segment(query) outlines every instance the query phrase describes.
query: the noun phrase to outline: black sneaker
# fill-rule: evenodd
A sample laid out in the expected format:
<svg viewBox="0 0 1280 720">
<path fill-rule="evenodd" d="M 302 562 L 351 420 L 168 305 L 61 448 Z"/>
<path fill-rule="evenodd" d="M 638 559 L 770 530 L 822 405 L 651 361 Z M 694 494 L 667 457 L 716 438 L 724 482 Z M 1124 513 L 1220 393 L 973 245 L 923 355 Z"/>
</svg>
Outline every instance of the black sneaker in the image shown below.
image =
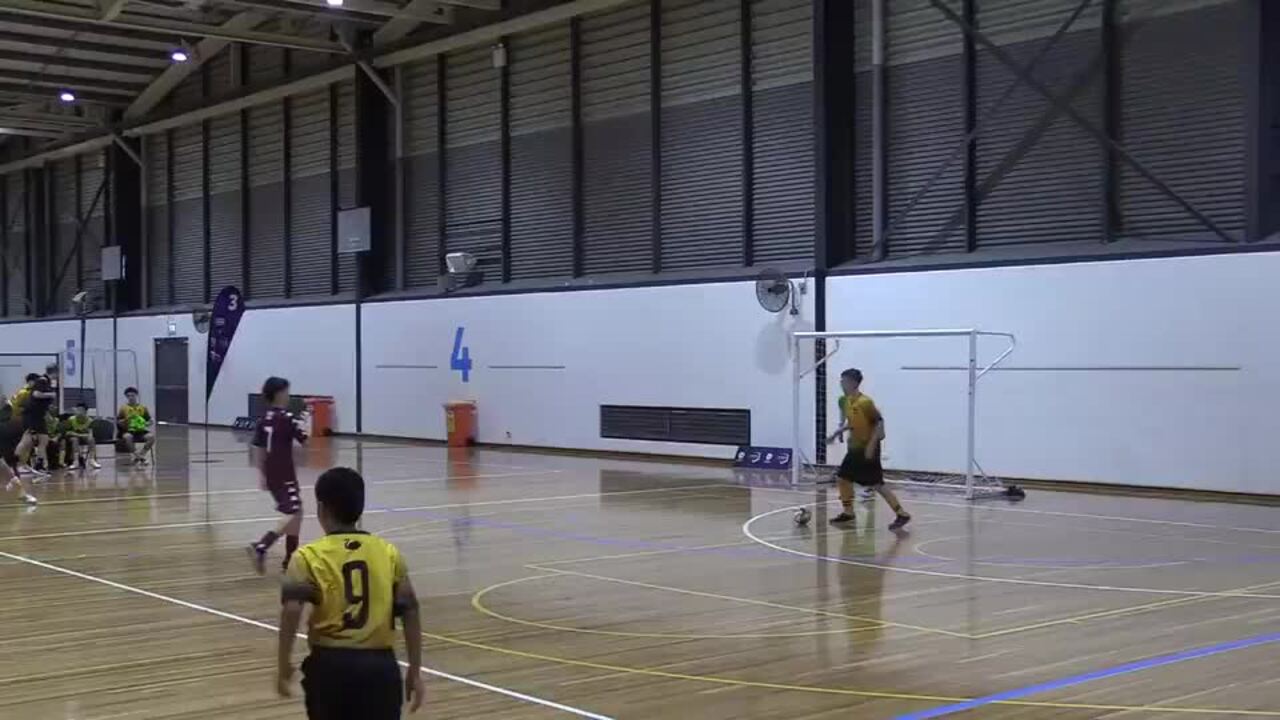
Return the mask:
<svg viewBox="0 0 1280 720">
<path fill-rule="evenodd" d="M 900 530 L 911 521 L 912 517 L 909 515 L 903 514 L 899 514 L 893 522 L 889 525 L 889 529 L 893 531 Z"/>
<path fill-rule="evenodd" d="M 266 553 L 258 548 L 256 544 L 249 544 L 246 549 L 254 570 L 259 575 L 265 575 L 265 565 Z"/>
<path fill-rule="evenodd" d="M 828 521 L 832 524 L 843 524 L 855 522 L 855 516 L 847 512 L 843 512 Z"/>
</svg>

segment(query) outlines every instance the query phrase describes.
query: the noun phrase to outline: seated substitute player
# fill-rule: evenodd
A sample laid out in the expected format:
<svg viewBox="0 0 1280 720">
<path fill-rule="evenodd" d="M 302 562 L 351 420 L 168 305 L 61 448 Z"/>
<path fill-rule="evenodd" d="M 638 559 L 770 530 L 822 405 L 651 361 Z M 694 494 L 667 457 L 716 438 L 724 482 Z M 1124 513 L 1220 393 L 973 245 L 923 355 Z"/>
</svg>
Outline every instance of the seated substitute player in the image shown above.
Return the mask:
<svg viewBox="0 0 1280 720">
<path fill-rule="evenodd" d="M 52 405 L 58 397 L 54 385 L 57 372 L 57 365 L 49 365 L 43 375 L 31 374 L 27 376 L 28 392 L 21 408 L 23 435 L 17 450 L 17 455 L 21 458 L 29 458 L 34 448 L 35 460 L 31 467 L 35 475 L 44 475 L 43 469 L 47 466 L 47 451 L 49 439 L 47 416 Z"/>
<path fill-rule="evenodd" d="M 0 482 L 5 483 L 6 490 L 16 490 L 24 502 L 31 506 L 37 505 L 37 499 L 27 491 L 15 469 L 18 463 L 16 450 L 22 434 L 22 430 L 11 403 L 0 397 Z"/>
<path fill-rule="evenodd" d="M 843 511 L 829 522 L 836 523 L 852 523 L 855 519 L 852 511 L 854 484 L 871 488 L 885 499 L 897 516 L 889 526 L 890 530 L 899 530 L 911 520 L 910 514 L 905 511 L 894 492 L 885 485 L 880 457 L 882 443 L 885 436 L 883 418 L 871 398 L 859 391 L 863 378 L 861 371 L 850 368 L 841 373 L 841 385 L 843 393 L 838 402 L 842 417 L 842 424 L 832 435 L 828 441 L 840 442 L 848 432 L 848 450 L 837 474 Z"/>
<path fill-rule="evenodd" d="M 71 457 L 80 468 L 90 467 L 97 470 L 102 466 L 98 463 L 96 442 L 92 429 L 92 419 L 88 415 L 88 408 L 86 403 L 80 402 L 75 405 L 75 413 L 64 420 L 61 425 L 60 432 L 70 445 Z"/>
<path fill-rule="evenodd" d="M 260 470 L 262 489 L 269 491 L 275 501 L 276 511 L 283 516 L 274 530 L 266 532 L 260 540 L 249 545 L 248 552 L 258 575 L 265 572 L 266 553 L 281 535 L 286 537 L 285 569 L 298 546 L 303 514 L 293 455 L 294 442 L 305 443 L 307 438 L 298 421 L 287 409 L 290 401 L 290 384 L 286 379 L 272 376 L 266 380 L 262 389 L 262 396 L 269 406 L 265 415 L 258 421 L 252 442 L 256 456 L 255 464 Z"/>
<path fill-rule="evenodd" d="M 279 627 L 277 688 L 280 696 L 289 696 L 293 671 L 291 655 L 305 603 L 313 603 L 307 635 L 311 652 L 302 665 L 306 709 L 310 720 L 394 720 L 400 718 L 403 702 L 408 701 L 410 713 L 417 711 L 423 699 L 419 605 L 402 556 L 393 544 L 357 528 L 365 503 L 364 481 L 354 469 L 333 468 L 320 475 L 315 488 L 319 521 L 326 535 L 300 549 L 289 565 L 282 591 L 282 609 Z M 393 645 L 395 616 L 401 617 L 408 661 L 403 690 Z"/>
<path fill-rule="evenodd" d="M 139 393 L 136 387 L 129 387 L 125 389 L 126 404 L 121 407 L 117 416 L 117 430 L 127 452 L 131 454 L 133 462 L 140 465 L 145 465 L 156 440 L 152 427 L 152 417 L 147 407 L 139 402 Z M 142 443 L 141 449 L 137 446 Z"/>
</svg>

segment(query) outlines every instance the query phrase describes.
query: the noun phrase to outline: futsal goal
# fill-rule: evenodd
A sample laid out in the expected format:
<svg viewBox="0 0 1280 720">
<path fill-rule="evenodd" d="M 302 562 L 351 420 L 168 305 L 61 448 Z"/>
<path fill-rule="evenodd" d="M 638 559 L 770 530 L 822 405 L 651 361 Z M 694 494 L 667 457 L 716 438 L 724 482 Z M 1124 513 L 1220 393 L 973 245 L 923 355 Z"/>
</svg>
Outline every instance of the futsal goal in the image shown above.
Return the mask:
<svg viewBox="0 0 1280 720">
<path fill-rule="evenodd" d="M 802 387 L 811 376 L 820 394 L 830 398 L 817 413 L 827 413 L 839 391 L 839 368 L 826 371 L 845 345 L 861 350 L 841 355 L 841 361 L 869 372 L 862 388 L 876 400 L 886 417 L 887 437 L 883 456 L 888 480 L 910 486 L 963 492 L 966 498 L 1022 497 L 1021 489 L 986 475 L 977 457 L 978 394 L 983 378 L 1003 363 L 1017 347 L 1013 333 L 963 329 L 922 329 L 918 330 L 794 332 L 791 338 L 794 458 L 791 481 L 797 485 L 831 473 L 831 465 L 814 463 L 806 452 L 805 429 L 815 419 L 802 413 Z M 893 438 L 907 434 L 913 451 L 898 457 Z M 984 339 L 999 340 L 1000 345 L 991 351 Z M 826 442 L 814 432 L 814 443 Z M 911 467 L 913 462 L 927 467 Z"/>
</svg>

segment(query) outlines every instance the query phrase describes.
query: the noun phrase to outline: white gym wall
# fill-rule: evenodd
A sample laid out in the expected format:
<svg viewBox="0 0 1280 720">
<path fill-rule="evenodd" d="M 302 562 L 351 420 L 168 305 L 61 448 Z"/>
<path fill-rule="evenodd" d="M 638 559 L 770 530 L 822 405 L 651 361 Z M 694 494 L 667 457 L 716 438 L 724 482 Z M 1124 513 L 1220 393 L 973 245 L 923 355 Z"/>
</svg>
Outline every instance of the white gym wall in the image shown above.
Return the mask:
<svg viewBox="0 0 1280 720">
<path fill-rule="evenodd" d="M 1265 493 L 1280 492 L 1274 469 L 1280 462 L 1280 415 L 1273 410 L 1280 392 L 1280 340 L 1271 329 L 1274 309 L 1280 305 L 1280 254 L 1245 254 L 1165 259 L 836 277 L 828 282 L 828 329 L 868 330 L 967 327 L 1016 333 L 1020 345 L 1005 369 L 983 379 L 978 397 L 978 459 L 990 473 L 1018 477 Z M 900 342 L 882 351 L 835 359 L 830 392 L 837 392 L 838 368 L 855 363 L 868 374 L 866 390 L 876 398 L 888 420 L 890 465 L 907 469 L 960 471 L 963 466 L 964 375 L 953 369 L 902 370 L 904 366 L 964 366 L 967 353 L 964 340 Z M 982 358 L 990 358 L 999 342 L 985 343 Z M 828 422 L 837 420 L 832 402 Z"/>
<path fill-rule="evenodd" d="M 758 306 L 753 282 L 511 295 L 369 304 L 363 308 L 365 432 L 440 440 L 445 434 L 442 404 L 453 399 L 479 402 L 479 435 L 482 442 L 731 458 L 733 447 L 601 439 L 600 404 L 751 409 L 753 444 L 790 447 L 790 369 L 787 346 L 788 331 L 811 328 L 813 290 L 802 298 L 802 315 L 768 314 Z M 464 344 L 472 355 L 473 371 L 467 384 L 450 364 L 457 327 L 464 327 Z M 540 366 L 564 369 L 514 369 L 510 366 Z M 812 413 L 812 390 L 804 407 Z M 432 369 L 402 367 L 411 365 L 435 365 Z"/>
</svg>

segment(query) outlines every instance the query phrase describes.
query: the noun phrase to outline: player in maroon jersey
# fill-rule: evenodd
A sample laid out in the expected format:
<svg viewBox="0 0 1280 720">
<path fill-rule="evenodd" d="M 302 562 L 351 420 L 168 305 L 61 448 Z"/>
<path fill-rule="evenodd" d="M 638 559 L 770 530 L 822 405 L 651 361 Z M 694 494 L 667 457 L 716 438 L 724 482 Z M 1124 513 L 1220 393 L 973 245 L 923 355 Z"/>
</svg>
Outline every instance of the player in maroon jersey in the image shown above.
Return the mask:
<svg viewBox="0 0 1280 720">
<path fill-rule="evenodd" d="M 247 551 L 258 574 L 265 573 L 265 562 L 267 551 L 282 534 L 286 539 L 285 568 L 298 545 L 303 513 L 293 456 L 294 441 L 305 444 L 307 437 L 296 417 L 288 411 L 290 384 L 286 379 L 270 376 L 263 385 L 262 395 L 269 407 L 256 426 L 253 443 L 257 466 L 260 470 L 262 487 L 270 492 L 275 502 L 277 512 L 283 516 L 274 529 L 264 534 L 260 540 L 249 545 Z"/>
</svg>

